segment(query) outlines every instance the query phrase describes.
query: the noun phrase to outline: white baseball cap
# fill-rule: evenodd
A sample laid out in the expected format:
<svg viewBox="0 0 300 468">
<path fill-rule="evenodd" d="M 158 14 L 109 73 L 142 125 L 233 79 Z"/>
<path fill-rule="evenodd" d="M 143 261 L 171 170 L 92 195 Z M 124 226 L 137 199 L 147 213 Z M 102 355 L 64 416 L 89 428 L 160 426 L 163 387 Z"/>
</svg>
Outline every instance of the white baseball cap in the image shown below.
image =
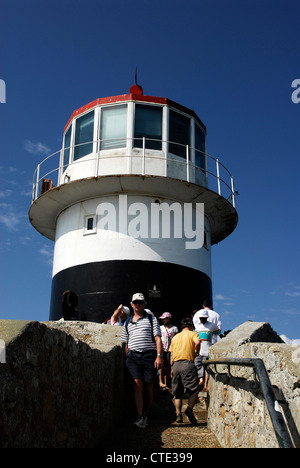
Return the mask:
<svg viewBox="0 0 300 468">
<path fill-rule="evenodd" d="M 134 294 L 133 294 L 132 298 L 132 302 L 137 301 L 141 301 L 146 302 L 143 294 L 141 293 L 136 293 Z"/>
</svg>

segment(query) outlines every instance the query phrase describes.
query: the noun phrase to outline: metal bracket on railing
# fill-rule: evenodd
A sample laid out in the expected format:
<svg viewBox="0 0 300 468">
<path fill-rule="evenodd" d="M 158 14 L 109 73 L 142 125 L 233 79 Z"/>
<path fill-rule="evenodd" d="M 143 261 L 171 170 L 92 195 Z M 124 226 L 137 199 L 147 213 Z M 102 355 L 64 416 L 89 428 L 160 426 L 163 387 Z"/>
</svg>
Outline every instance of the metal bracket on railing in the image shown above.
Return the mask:
<svg viewBox="0 0 300 468">
<path fill-rule="evenodd" d="M 235 378 L 234 377 L 231 373 L 230 368 L 230 364 L 228 364 L 227 367 L 228 373 L 231 378 Z"/>
</svg>

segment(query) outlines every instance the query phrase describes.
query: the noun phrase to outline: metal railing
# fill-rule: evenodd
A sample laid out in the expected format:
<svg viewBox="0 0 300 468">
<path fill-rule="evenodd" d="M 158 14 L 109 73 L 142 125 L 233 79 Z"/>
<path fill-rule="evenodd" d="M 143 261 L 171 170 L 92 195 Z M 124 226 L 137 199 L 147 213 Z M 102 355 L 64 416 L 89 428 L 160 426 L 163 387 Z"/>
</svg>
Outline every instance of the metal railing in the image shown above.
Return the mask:
<svg viewBox="0 0 300 468">
<path fill-rule="evenodd" d="M 202 362 L 205 367 L 214 365 L 215 372 L 220 375 L 228 375 L 223 373 L 218 372 L 216 366 L 219 365 L 226 365 L 227 367 L 229 376 L 233 378 L 238 378 L 231 375 L 230 366 L 252 367 L 258 378 L 264 399 L 265 399 L 267 407 L 278 442 L 280 448 L 294 448 L 287 426 L 282 414 L 278 403 L 275 397 L 272 385 L 269 378 L 266 368 L 262 359 L 256 358 L 226 358 L 228 359 L 214 360 L 209 360 Z"/>
<path fill-rule="evenodd" d="M 182 166 L 184 169 L 179 177 L 180 170 L 178 170 L 178 177 L 172 175 L 172 177 L 182 180 L 182 175 L 187 182 L 193 182 L 193 176 L 197 185 L 197 174 L 206 179 L 206 184 L 198 184 L 204 185 L 225 198 L 235 207 L 235 194 L 234 181 L 233 177 L 226 167 L 217 159 L 208 154 L 187 145 L 183 145 L 168 141 L 143 138 L 123 138 L 122 141 L 126 141 L 126 146 L 108 149 L 101 149 L 101 144 L 105 140 L 99 140 L 87 142 L 62 149 L 44 158 L 37 166 L 33 175 L 33 179 L 32 202 L 38 198 L 40 186 L 42 179 L 53 178 L 57 173 L 58 185 L 63 185 L 60 180 L 63 172 L 69 167 L 74 167 L 79 164 L 84 164 L 88 161 L 95 161 L 95 176 L 98 176 L 99 167 L 102 161 L 129 157 L 133 160 L 142 158 L 141 170 L 133 173 L 135 174 L 146 175 L 146 161 L 151 160 L 165 160 L 167 169 L 165 174 L 168 178 L 168 171 L 172 165 Z M 92 144 L 96 150 L 73 161 L 74 149 L 80 147 Z M 64 152 L 69 150 L 71 161 L 66 164 L 63 164 Z M 123 150 L 127 153 L 123 155 L 118 154 L 114 155 L 112 154 L 114 150 Z M 158 143 L 162 146 L 160 150 L 150 148 L 154 143 Z M 170 145 L 178 148 L 178 152 L 171 153 L 169 150 Z M 201 160 L 201 166 L 195 163 L 197 155 Z M 135 147 L 135 144 L 139 139 L 141 144 Z M 111 138 L 108 142 L 115 141 Z M 116 142 L 121 140 L 115 138 Z M 152 175 L 151 171 L 147 174 Z M 182 156 L 183 152 L 185 157 Z"/>
</svg>

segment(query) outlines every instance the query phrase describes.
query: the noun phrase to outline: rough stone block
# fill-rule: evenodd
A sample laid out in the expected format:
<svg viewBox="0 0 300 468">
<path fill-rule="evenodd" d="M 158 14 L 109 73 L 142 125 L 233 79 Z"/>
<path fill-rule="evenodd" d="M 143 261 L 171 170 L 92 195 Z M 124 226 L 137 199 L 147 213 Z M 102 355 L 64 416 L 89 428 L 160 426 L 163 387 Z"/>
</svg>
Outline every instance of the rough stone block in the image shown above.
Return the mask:
<svg viewBox="0 0 300 468">
<path fill-rule="evenodd" d="M 124 388 L 123 373 L 124 369 L 123 354 L 120 338 L 122 327 L 115 327 L 87 322 L 33 322 L 0 320 L 0 337 L 6 343 L 6 364 L 0 364 L 0 447 L 19 448 L 69 448 L 96 447 L 101 438 L 107 435 L 112 428 L 122 420 L 124 403 Z"/>
<path fill-rule="evenodd" d="M 223 447 L 239 448 L 278 447 L 278 443 L 260 387 L 252 369 L 232 366 L 229 374 L 226 366 L 219 365 L 218 370 L 221 374 L 213 373 L 209 380 L 210 405 L 208 415 L 208 421 L 209 427 L 216 436 Z M 300 448 L 300 369 L 297 351 L 290 345 L 284 344 L 282 340 L 268 323 L 246 322 L 232 331 L 226 337 L 210 348 L 209 360 L 220 360 L 228 358 L 258 358 L 263 360 L 269 376 L 274 392 L 286 421 L 295 446 Z"/>
</svg>

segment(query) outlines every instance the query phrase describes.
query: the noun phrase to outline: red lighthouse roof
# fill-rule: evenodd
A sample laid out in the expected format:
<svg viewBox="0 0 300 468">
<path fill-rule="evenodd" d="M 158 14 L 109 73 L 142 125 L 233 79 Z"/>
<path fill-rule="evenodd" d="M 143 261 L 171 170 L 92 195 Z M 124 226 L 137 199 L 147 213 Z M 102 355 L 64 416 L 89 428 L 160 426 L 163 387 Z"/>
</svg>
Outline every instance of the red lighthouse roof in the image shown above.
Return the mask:
<svg viewBox="0 0 300 468">
<path fill-rule="evenodd" d="M 167 98 L 153 96 L 143 95 L 143 89 L 140 85 L 134 84 L 130 89 L 130 93 L 121 95 L 113 96 L 109 97 L 99 98 L 81 107 L 73 112 L 64 129 L 66 131 L 71 121 L 75 118 L 93 108 L 99 106 L 131 101 L 136 101 L 156 104 L 167 105 L 196 119 L 206 133 L 206 127 L 193 110 L 179 104 Z"/>
</svg>

